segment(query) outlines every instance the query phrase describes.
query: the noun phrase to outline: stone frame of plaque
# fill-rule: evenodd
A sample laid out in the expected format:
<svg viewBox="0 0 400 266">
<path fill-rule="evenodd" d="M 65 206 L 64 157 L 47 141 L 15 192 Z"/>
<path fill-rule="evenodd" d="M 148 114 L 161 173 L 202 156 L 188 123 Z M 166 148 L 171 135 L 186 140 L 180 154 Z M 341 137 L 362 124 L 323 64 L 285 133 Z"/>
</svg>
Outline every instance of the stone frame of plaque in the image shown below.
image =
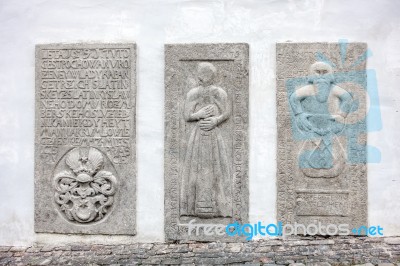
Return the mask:
<svg viewBox="0 0 400 266">
<path fill-rule="evenodd" d="M 249 49 L 248 44 L 240 43 L 214 44 L 165 44 L 165 151 L 164 155 L 165 197 L 165 235 L 167 241 L 186 240 L 209 241 L 241 241 L 245 238 L 230 237 L 224 233 L 218 235 L 215 230 L 223 230 L 226 228 L 211 228 L 211 233 L 207 235 L 204 225 L 227 225 L 233 222 L 246 223 L 248 219 L 248 108 L 248 90 L 249 84 L 248 71 Z M 198 235 L 194 230 L 189 233 L 188 223 L 192 223 L 199 231 Z M 204 106 L 200 113 L 196 106 Z M 219 153 L 211 152 L 218 147 Z"/>
<path fill-rule="evenodd" d="M 276 47 L 277 82 L 277 143 L 277 220 L 285 224 L 301 223 L 306 226 L 321 223 L 324 227 L 328 224 L 349 224 L 348 230 L 368 225 L 367 156 L 366 147 L 367 141 L 366 114 L 367 82 L 366 59 L 367 45 L 363 43 L 278 43 Z M 329 233 L 333 234 L 335 230 L 332 226 Z"/>
<path fill-rule="evenodd" d="M 35 233 L 136 235 L 136 52 L 136 43 L 86 43 L 60 44 L 36 44 L 35 117 Z"/>
</svg>

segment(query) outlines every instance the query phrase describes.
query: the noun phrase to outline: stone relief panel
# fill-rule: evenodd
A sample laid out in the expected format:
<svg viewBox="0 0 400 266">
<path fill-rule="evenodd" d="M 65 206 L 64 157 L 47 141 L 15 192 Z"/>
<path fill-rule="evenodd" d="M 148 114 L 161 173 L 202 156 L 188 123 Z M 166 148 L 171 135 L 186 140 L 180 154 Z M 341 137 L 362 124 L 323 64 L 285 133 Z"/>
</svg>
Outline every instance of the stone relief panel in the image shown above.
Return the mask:
<svg viewBox="0 0 400 266">
<path fill-rule="evenodd" d="M 320 224 L 349 224 L 349 230 L 367 224 L 366 113 L 366 91 L 367 87 L 366 60 L 360 60 L 368 49 L 365 43 L 348 43 L 344 50 L 339 44 L 323 43 L 279 43 L 276 48 L 277 68 L 277 104 L 278 142 L 277 203 L 278 221 L 285 223 Z"/>
<path fill-rule="evenodd" d="M 114 234 L 135 234 L 136 170 L 135 134 L 136 72 L 136 45 L 129 43 L 124 44 L 58 44 L 36 45 L 36 98 L 35 141 L 35 231 L 51 233 Z"/>
<path fill-rule="evenodd" d="M 231 116 L 230 111 L 231 107 L 228 101 L 228 95 L 224 89 L 215 85 L 215 77 L 218 71 L 213 64 L 208 62 L 198 63 L 197 76 L 200 84 L 194 88 L 190 89 L 184 102 L 184 118 L 186 122 L 198 124 L 191 129 L 190 136 L 186 144 L 184 160 L 182 168 L 182 177 L 180 193 L 180 211 L 181 215 L 209 218 L 218 217 L 232 217 L 232 191 L 230 179 L 231 174 L 226 145 L 226 141 L 220 131 L 220 126 Z"/>
<path fill-rule="evenodd" d="M 117 180 L 113 173 L 102 169 L 104 165 L 104 157 L 100 151 L 92 147 L 87 149 L 79 148 L 74 148 L 64 156 L 60 162 L 62 163 L 64 159 L 68 169 L 64 169 L 56 174 L 54 178 L 55 201 L 58 205 L 59 209 L 69 221 L 73 221 L 79 223 L 88 223 L 101 220 L 109 213 L 112 206 L 117 187 Z"/>
<path fill-rule="evenodd" d="M 248 61 L 248 44 L 179 44 L 165 46 L 166 60 L 165 79 L 166 93 L 165 110 L 166 114 L 165 121 L 166 130 L 165 141 L 165 230 L 167 240 L 209 240 L 224 239 L 219 236 L 209 236 L 200 226 L 199 233 L 189 232 L 188 226 L 190 222 L 196 225 L 209 224 L 227 224 L 234 221 L 245 222 L 248 218 Z M 236 241 L 233 237 L 225 240 Z"/>
</svg>

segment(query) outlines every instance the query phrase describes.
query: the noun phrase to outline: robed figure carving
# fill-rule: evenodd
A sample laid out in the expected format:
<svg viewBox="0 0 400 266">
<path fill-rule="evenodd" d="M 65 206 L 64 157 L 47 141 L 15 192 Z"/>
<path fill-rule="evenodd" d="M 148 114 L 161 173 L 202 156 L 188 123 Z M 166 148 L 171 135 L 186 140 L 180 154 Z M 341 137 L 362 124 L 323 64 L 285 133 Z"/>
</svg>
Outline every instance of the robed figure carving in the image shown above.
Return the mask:
<svg viewBox="0 0 400 266">
<path fill-rule="evenodd" d="M 232 217 L 232 194 L 231 169 L 227 154 L 227 150 L 219 126 L 227 120 L 231 114 L 231 109 L 227 94 L 225 90 L 215 85 L 216 69 L 213 64 L 206 62 L 198 64 L 197 74 L 198 76 L 199 86 L 192 89 L 186 95 L 184 111 L 184 118 L 187 123 L 195 123 L 187 143 L 184 161 L 181 171 L 180 215 L 185 216 L 193 216 L 203 218 Z"/>
</svg>

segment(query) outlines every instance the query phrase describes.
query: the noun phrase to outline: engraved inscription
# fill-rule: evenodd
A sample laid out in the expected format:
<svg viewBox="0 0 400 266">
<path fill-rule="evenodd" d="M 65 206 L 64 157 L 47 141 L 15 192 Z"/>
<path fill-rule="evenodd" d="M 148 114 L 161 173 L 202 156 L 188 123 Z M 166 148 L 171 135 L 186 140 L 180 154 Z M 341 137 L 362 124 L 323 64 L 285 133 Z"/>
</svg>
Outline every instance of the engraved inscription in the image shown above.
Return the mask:
<svg viewBox="0 0 400 266">
<path fill-rule="evenodd" d="M 131 63 L 129 59 L 130 55 L 130 49 L 124 48 L 96 48 L 90 49 L 65 48 L 61 49 L 41 49 L 39 108 L 40 116 L 40 144 L 44 146 L 43 152 L 50 151 L 49 158 L 54 159 L 54 153 L 51 147 L 63 145 L 100 147 L 110 155 L 112 162 L 118 164 L 127 162 L 130 155 L 130 133 L 131 119 L 130 114 L 134 104 L 134 100 L 131 96 L 130 85 L 130 79 Z"/>
</svg>

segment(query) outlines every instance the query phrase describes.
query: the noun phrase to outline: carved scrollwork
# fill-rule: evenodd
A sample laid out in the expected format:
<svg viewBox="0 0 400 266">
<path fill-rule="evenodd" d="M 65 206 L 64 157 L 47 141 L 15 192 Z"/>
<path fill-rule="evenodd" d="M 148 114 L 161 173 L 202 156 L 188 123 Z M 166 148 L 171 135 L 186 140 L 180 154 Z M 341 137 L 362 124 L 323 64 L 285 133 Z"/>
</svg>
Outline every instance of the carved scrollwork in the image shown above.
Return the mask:
<svg viewBox="0 0 400 266">
<path fill-rule="evenodd" d="M 87 223 L 99 221 L 107 215 L 114 201 L 114 196 L 116 192 L 117 180 L 111 172 L 103 170 L 104 164 L 104 158 L 101 152 L 95 148 L 92 147 L 88 148 L 74 148 L 65 155 L 65 163 L 69 168 L 69 170 L 65 170 L 58 173 L 54 176 L 55 201 L 60 210 L 69 221 L 80 223 Z"/>
</svg>

